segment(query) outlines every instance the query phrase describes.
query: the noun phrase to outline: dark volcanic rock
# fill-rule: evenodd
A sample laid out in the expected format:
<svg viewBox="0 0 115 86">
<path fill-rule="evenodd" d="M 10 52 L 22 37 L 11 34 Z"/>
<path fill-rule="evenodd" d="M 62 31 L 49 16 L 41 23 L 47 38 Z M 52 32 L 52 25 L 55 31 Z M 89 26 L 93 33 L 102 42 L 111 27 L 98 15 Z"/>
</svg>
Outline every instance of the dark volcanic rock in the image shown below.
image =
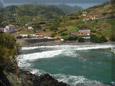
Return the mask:
<svg viewBox="0 0 115 86">
<path fill-rule="evenodd" d="M 68 85 L 62 82 L 59 82 L 53 78 L 53 77 L 48 74 L 43 75 L 39 76 L 37 76 L 33 74 L 32 74 L 29 72 L 20 70 L 18 74 L 18 77 L 22 79 L 21 80 L 23 86 L 68 86 Z"/>
</svg>

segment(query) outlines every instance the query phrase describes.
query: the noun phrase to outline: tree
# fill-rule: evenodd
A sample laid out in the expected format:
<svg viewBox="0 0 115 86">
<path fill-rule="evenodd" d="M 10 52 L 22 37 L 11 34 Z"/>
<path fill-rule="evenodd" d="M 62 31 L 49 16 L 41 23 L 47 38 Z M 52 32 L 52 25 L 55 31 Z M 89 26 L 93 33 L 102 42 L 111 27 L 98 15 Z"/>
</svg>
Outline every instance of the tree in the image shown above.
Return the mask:
<svg viewBox="0 0 115 86">
<path fill-rule="evenodd" d="M 33 32 L 36 33 L 36 28 L 33 28 Z"/>
<path fill-rule="evenodd" d="M 78 36 L 78 42 L 85 42 L 84 38 L 81 37 L 83 36 Z"/>
<path fill-rule="evenodd" d="M 52 32 L 51 37 L 55 37 L 57 33 L 53 33 Z"/>
<path fill-rule="evenodd" d="M 2 33 L 4 34 L 0 34 L 0 67 L 2 67 L 6 66 L 8 68 L 12 67 L 10 66 L 12 63 L 11 59 L 12 60 L 15 59 L 15 56 L 18 50 L 17 51 L 18 47 L 18 44 L 17 46 L 16 41 L 14 37 L 10 35 L 5 33 L 6 34 Z"/>
<path fill-rule="evenodd" d="M 63 36 L 63 39 L 66 40 L 77 40 L 77 36 L 73 35 L 71 36 Z"/>
<path fill-rule="evenodd" d="M 96 34 L 97 35 L 91 35 L 91 42 L 98 43 L 102 43 L 107 42 L 107 38 L 106 40 L 105 36 L 100 35 Z"/>
</svg>

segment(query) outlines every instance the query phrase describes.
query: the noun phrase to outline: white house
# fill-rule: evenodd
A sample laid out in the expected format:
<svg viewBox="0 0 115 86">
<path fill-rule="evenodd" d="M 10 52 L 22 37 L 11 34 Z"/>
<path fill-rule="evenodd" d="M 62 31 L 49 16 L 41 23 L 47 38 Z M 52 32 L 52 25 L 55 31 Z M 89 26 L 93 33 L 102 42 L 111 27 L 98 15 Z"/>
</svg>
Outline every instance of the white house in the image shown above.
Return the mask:
<svg viewBox="0 0 115 86">
<path fill-rule="evenodd" d="M 28 30 L 33 30 L 33 27 L 32 26 L 28 26 Z"/>
<path fill-rule="evenodd" d="M 27 38 L 28 36 L 28 34 L 20 34 L 19 36 L 23 38 Z"/>
<path fill-rule="evenodd" d="M 79 30 L 79 35 L 90 35 L 91 31 L 89 30 L 84 30 L 86 29 L 82 30 Z"/>
<path fill-rule="evenodd" d="M 10 24 L 11 25 L 7 25 L 4 29 L 5 34 L 6 33 L 10 33 L 15 32 L 15 26 Z"/>
<path fill-rule="evenodd" d="M 85 11 L 83 11 L 82 14 L 82 16 L 87 16 L 87 12 Z"/>
</svg>

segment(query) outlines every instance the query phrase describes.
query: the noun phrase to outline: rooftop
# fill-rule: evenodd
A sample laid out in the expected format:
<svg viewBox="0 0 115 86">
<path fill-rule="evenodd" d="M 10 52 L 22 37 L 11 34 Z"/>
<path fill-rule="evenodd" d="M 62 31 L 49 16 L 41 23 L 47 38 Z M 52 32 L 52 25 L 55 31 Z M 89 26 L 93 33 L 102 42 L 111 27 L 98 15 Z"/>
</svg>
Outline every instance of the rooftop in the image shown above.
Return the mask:
<svg viewBox="0 0 115 86">
<path fill-rule="evenodd" d="M 84 31 L 80 31 L 80 33 L 88 33 L 90 31 L 85 30 Z"/>
<path fill-rule="evenodd" d="M 15 26 L 11 24 L 8 24 L 10 25 L 6 25 L 9 26 Z"/>
</svg>

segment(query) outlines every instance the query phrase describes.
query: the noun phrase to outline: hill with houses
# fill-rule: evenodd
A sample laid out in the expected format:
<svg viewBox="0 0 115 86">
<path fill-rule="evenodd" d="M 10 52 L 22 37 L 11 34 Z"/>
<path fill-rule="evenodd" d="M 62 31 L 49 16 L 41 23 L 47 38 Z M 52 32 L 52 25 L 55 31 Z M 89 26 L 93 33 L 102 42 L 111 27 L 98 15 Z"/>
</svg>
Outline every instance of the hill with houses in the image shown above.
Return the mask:
<svg viewBox="0 0 115 86">
<path fill-rule="evenodd" d="M 77 33 L 81 34 L 79 32 L 81 29 L 85 31 L 87 30 L 91 30 L 90 37 L 93 38 L 99 42 L 101 41 L 101 38 L 105 39 L 105 41 L 110 40 L 115 40 L 115 36 L 113 32 L 115 31 L 115 29 L 114 31 L 115 25 L 113 24 L 115 21 L 115 13 L 113 9 L 114 5 L 113 4 L 115 3 L 111 2 L 107 2 L 105 3 L 91 7 L 87 9 L 79 11 L 80 12 L 75 12 L 71 14 L 68 14 L 62 18 L 59 19 L 58 22 L 59 20 L 57 27 L 55 27 L 54 32 L 52 34 L 53 36 L 57 35 L 55 36 L 60 36 L 65 38 L 65 37 L 67 38 L 73 34 L 75 35 L 75 32 L 77 37 L 78 35 Z M 94 42 L 93 39 L 92 41 Z"/>
<path fill-rule="evenodd" d="M 93 42 L 105 42 L 111 40 L 115 41 L 114 34 L 111 32 L 114 32 L 114 29 L 115 25 L 112 23 L 115 22 L 115 14 L 113 9 L 113 3 L 109 2 L 104 3 L 87 9 L 78 11 L 78 12 L 71 13 L 64 16 L 59 17 L 55 19 L 56 18 L 52 19 L 42 20 L 36 21 L 36 18 L 34 18 L 30 21 L 32 22 L 26 22 L 26 23 L 19 26 L 18 24 L 15 25 L 17 29 L 17 33 L 13 33 L 14 35 L 25 34 L 38 34 L 49 37 L 53 37 L 62 38 L 66 40 L 71 40 L 77 39 L 82 40 L 82 38 L 90 37 L 90 40 L 91 38 Z M 80 33 L 81 29 L 83 33 Z M 27 19 L 29 18 L 26 15 Z M 84 34 L 85 35 L 80 35 L 80 34 Z M 90 35 L 86 35 L 90 33 Z M 96 41 L 93 40 L 95 39 Z M 105 40 L 100 40 L 103 39 Z"/>
</svg>

